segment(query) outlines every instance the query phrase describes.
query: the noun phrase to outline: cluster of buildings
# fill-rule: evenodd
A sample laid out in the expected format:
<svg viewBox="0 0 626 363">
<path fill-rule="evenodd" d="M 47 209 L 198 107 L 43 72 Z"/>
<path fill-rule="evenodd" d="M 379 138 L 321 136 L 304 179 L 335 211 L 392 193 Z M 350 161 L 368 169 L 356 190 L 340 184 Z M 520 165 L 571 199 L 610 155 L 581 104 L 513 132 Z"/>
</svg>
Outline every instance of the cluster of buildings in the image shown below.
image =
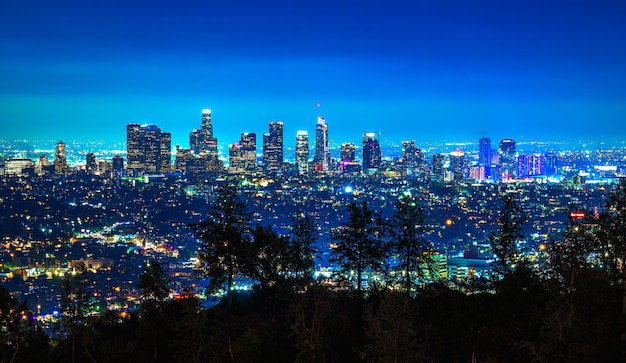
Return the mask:
<svg viewBox="0 0 626 363">
<path fill-rule="evenodd" d="M 383 158 L 379 141 L 380 131 L 363 133 L 361 146 L 348 141 L 341 144 L 339 154 L 332 156 L 328 133 L 328 125 L 323 117 L 318 114 L 314 142 L 312 146 L 307 131 L 301 130 L 295 134 L 295 155 L 294 162 L 287 162 L 285 156 L 283 123 L 279 121 L 269 121 L 269 130 L 261 136 L 262 145 L 257 145 L 257 133 L 244 131 L 238 141 L 228 146 L 228 158 L 218 154 L 218 139 L 214 136 L 210 109 L 203 109 L 200 128 L 189 133 L 189 149 L 176 145 L 173 153 L 171 133 L 163 131 L 155 125 L 128 124 L 126 128 L 126 160 L 119 154 L 108 160 L 97 160 L 93 152 L 86 153 L 84 167 L 81 163 L 79 168 L 91 174 L 108 175 L 113 178 L 126 177 L 141 177 L 174 173 L 182 173 L 188 175 L 202 175 L 208 173 L 222 173 L 252 175 L 315 175 L 321 173 L 362 173 L 368 175 L 380 173 L 413 177 L 425 180 L 494 182 L 554 176 L 560 172 L 557 164 L 559 155 L 553 151 L 542 153 L 518 154 L 515 140 L 509 138 L 503 139 L 495 146 L 485 134 L 478 140 L 478 152 L 464 152 L 460 148 L 448 153 L 434 153 L 428 156 L 412 141 L 403 141 L 401 156 Z M 60 141 L 56 144 L 54 160 L 50 161 L 47 155 L 42 154 L 35 160 L 24 158 L 9 158 L 0 163 L 3 175 L 35 175 L 68 174 L 74 170 L 68 165 L 65 142 Z M 617 174 L 617 169 L 607 169 L 602 172 Z"/>
</svg>

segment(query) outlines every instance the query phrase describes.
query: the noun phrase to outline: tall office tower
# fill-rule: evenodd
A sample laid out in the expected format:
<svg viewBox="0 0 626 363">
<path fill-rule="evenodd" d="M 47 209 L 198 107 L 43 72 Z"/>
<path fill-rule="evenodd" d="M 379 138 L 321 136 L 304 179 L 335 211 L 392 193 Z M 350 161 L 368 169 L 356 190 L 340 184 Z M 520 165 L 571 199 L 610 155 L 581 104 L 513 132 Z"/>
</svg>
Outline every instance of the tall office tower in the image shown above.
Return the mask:
<svg viewBox="0 0 626 363">
<path fill-rule="evenodd" d="M 295 159 L 299 174 L 307 174 L 308 172 L 309 145 L 308 132 L 304 130 L 298 130 L 296 136 Z"/>
<path fill-rule="evenodd" d="M 194 129 L 189 135 L 189 140 L 190 150 L 195 154 L 199 153 L 199 143 L 200 131 Z"/>
<path fill-rule="evenodd" d="M 315 171 L 328 171 L 330 163 L 330 150 L 328 134 L 328 126 L 325 120 L 322 116 L 318 115 L 318 120 L 316 126 L 316 139 L 314 159 L 313 160 Z"/>
<path fill-rule="evenodd" d="M 478 166 L 484 167 L 484 177 L 488 179 L 491 174 L 491 168 L 492 158 L 491 153 L 492 151 L 491 146 L 491 142 L 489 138 L 484 137 L 479 140 L 479 157 Z"/>
<path fill-rule="evenodd" d="M 65 174 L 69 171 L 69 167 L 67 162 L 66 151 L 66 146 L 63 141 L 59 141 L 56 145 L 55 152 L 55 158 L 54 163 L 55 173 L 61 174 Z"/>
<path fill-rule="evenodd" d="M 138 174 L 144 167 L 143 159 L 142 140 L 142 132 L 140 124 L 127 124 L 126 137 L 127 135 L 127 168 L 131 174 Z"/>
<path fill-rule="evenodd" d="M 340 158 L 341 156 L 341 162 L 355 162 L 356 160 L 356 146 L 354 143 L 346 142 L 341 145 Z"/>
<path fill-rule="evenodd" d="M 241 134 L 241 138 L 240 143 L 243 149 L 243 168 L 246 172 L 251 173 L 255 173 L 257 166 L 256 160 L 257 140 L 256 133 L 245 132 Z M 281 129 L 281 140 L 282 138 L 282 127 Z M 282 146 L 281 148 L 281 155 L 282 153 Z M 282 161 L 282 154 L 281 159 Z"/>
<path fill-rule="evenodd" d="M 124 158 L 118 155 L 112 157 L 112 165 L 113 175 L 114 177 L 118 177 L 122 175 L 123 174 L 124 164 Z"/>
<path fill-rule="evenodd" d="M 501 168 L 502 180 L 507 180 L 512 179 L 516 177 L 516 142 L 512 139 L 502 139 L 500 142 L 500 147 L 499 151 L 500 155 Z"/>
<path fill-rule="evenodd" d="M 171 133 L 167 132 L 163 132 L 165 133 L 161 133 L 160 146 L 160 151 L 161 155 L 160 160 L 160 173 L 172 172 L 171 151 Z"/>
<path fill-rule="evenodd" d="M 211 117 L 211 109 L 202 109 L 202 120 L 200 130 L 195 130 L 190 133 L 190 149 L 196 154 L 202 154 L 217 158 L 218 156 L 218 141 L 213 135 L 213 131 Z"/>
<path fill-rule="evenodd" d="M 266 173 L 275 173 L 281 169 L 283 162 L 283 122 L 270 121 L 269 126 L 269 132 L 263 134 L 263 158 L 264 168 Z"/>
<path fill-rule="evenodd" d="M 545 154 L 545 175 L 549 176 L 553 176 L 557 174 L 557 156 L 555 152 L 551 151 Z"/>
<path fill-rule="evenodd" d="M 174 169 L 175 172 L 180 172 L 185 173 L 187 170 L 187 161 L 192 158 L 192 153 L 191 149 L 186 149 L 182 148 L 177 144 L 175 148 L 176 152 L 175 156 Z"/>
<path fill-rule="evenodd" d="M 46 170 L 50 165 L 50 163 L 48 157 L 44 154 L 43 154 L 39 156 L 38 161 L 35 167 L 35 172 L 39 175 L 41 175 L 46 174 L 47 170 Z"/>
<path fill-rule="evenodd" d="M 464 152 L 458 149 L 450 153 L 449 158 L 450 156 L 450 168 L 453 174 L 453 179 L 456 181 L 460 181 L 464 178 L 469 174 L 469 170 L 467 160 L 465 157 Z"/>
<path fill-rule="evenodd" d="M 432 175 L 438 178 L 443 177 L 444 173 L 445 155 L 443 154 L 435 154 L 433 155 L 432 168 Z"/>
<path fill-rule="evenodd" d="M 364 171 L 375 169 L 379 169 L 382 157 L 380 146 L 375 133 L 371 132 L 369 133 L 364 133 L 362 142 L 363 148 L 362 152 L 363 166 Z"/>
<path fill-rule="evenodd" d="M 245 173 L 244 162 L 244 151 L 242 146 L 240 142 L 236 142 L 236 143 L 229 145 L 229 161 L 228 172 L 234 174 Z"/>
<path fill-rule="evenodd" d="M 229 173 L 254 173 L 256 170 L 256 133 L 242 133 L 240 141 L 229 146 Z"/>
<path fill-rule="evenodd" d="M 402 141 L 402 157 L 404 169 L 404 172 L 408 174 L 416 174 L 421 172 L 423 168 L 424 160 L 424 156 L 420 148 L 415 147 L 415 141 Z"/>
<path fill-rule="evenodd" d="M 146 173 L 154 173 L 169 172 L 171 168 L 171 133 L 162 133 L 160 128 L 155 125 L 149 125 L 127 124 L 127 169 L 134 175 L 140 175 Z"/>
<path fill-rule="evenodd" d="M 356 146 L 354 143 L 346 142 L 341 145 L 339 169 L 344 172 L 359 172 L 361 169 L 359 162 L 356 161 Z"/>
<path fill-rule="evenodd" d="M 96 158 L 94 153 L 87 153 L 86 156 L 86 166 L 85 171 L 90 174 L 92 174 L 96 172 L 97 168 Z"/>
</svg>

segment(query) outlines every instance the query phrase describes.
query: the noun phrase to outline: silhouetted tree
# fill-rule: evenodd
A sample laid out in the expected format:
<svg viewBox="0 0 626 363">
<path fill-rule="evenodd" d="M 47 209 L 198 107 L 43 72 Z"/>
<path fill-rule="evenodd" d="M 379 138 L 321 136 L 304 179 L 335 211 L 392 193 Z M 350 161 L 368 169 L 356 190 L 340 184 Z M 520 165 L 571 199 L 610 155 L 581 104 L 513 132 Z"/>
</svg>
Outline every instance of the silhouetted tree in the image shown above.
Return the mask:
<svg viewBox="0 0 626 363">
<path fill-rule="evenodd" d="M 151 357 L 153 362 L 157 362 L 159 357 L 159 347 L 161 343 L 165 341 L 166 331 L 166 318 L 163 312 L 165 302 L 169 295 L 169 286 L 170 280 L 166 273 L 163 265 L 159 261 L 153 260 L 143 265 L 143 273 L 139 275 L 138 287 L 141 298 L 139 327 L 138 334 L 147 338 L 150 342 L 152 349 Z"/>
<path fill-rule="evenodd" d="M 363 274 L 369 270 L 379 270 L 384 261 L 386 255 L 382 240 L 382 221 L 379 213 L 369 208 L 364 200 L 361 204 L 351 203 L 347 205 L 348 216 L 347 220 L 337 231 L 331 238 L 336 244 L 330 255 L 330 261 L 337 264 L 341 269 L 344 275 L 349 275 L 354 271 L 356 275 L 356 284 L 358 293 L 362 294 Z"/>
<path fill-rule="evenodd" d="M 492 249 L 497 258 L 495 263 L 496 271 L 500 273 L 505 277 L 511 273 L 516 263 L 520 262 L 520 251 L 518 251 L 517 244 L 522 238 L 522 225 L 526 222 L 526 218 L 522 213 L 521 209 L 514 195 L 510 194 L 506 194 L 501 197 L 501 207 L 498 213 L 497 222 L 499 230 L 490 237 L 490 241 Z"/>
<path fill-rule="evenodd" d="M 24 302 L 20 303 L 17 299 L 10 295 L 8 290 L 4 286 L 0 285 L 0 357 L 3 362 L 14 362 L 22 346 L 27 343 L 29 332 L 34 330 L 30 319 L 32 315 Z"/>
<path fill-rule="evenodd" d="M 626 361 L 626 179 L 620 179 L 620 182 L 610 194 L 605 210 L 600 217 L 600 223 L 602 234 L 601 242 L 603 249 L 601 252 L 603 260 L 609 272 L 612 282 L 616 284 L 621 283 L 622 296 L 621 317 L 621 332 L 622 360 Z"/>
<path fill-rule="evenodd" d="M 549 246 L 549 262 L 548 266 L 553 275 L 566 290 L 573 288 L 576 276 L 583 270 L 593 268 L 593 262 L 590 257 L 597 251 L 597 237 L 595 233 L 596 225 L 594 221 L 589 216 L 584 221 L 571 220 L 566 228 L 558 239 L 553 239 Z"/>
<path fill-rule="evenodd" d="M 87 279 L 85 266 L 81 263 L 77 267 L 74 275 L 69 274 L 62 280 L 60 285 L 61 305 L 60 317 L 59 321 L 61 332 L 68 336 L 71 346 L 70 351 L 72 363 L 76 362 L 76 348 L 77 343 L 82 345 L 84 353 L 88 356 L 91 361 L 95 361 L 91 354 L 89 347 L 92 337 L 90 328 L 89 313 L 92 307 L 90 301 L 88 292 L 86 288 Z"/>
<path fill-rule="evenodd" d="M 153 300 L 160 304 L 169 296 L 170 288 L 169 289 L 170 280 L 166 273 L 165 269 L 162 263 L 156 260 L 153 260 L 143 264 L 143 272 L 140 274 L 137 286 L 141 295 L 142 302 Z"/>
<path fill-rule="evenodd" d="M 207 289 L 209 293 L 214 293 L 222 289 L 226 289 L 228 308 L 232 303 L 232 291 L 234 279 L 241 271 L 241 265 L 245 256 L 249 254 L 247 250 L 249 246 L 249 237 L 247 232 L 249 223 L 248 216 L 245 210 L 245 204 L 239 199 L 236 186 L 226 186 L 219 190 L 214 204 L 210 210 L 207 219 L 192 225 L 198 239 L 198 251 L 200 263 L 204 275 L 210 279 Z"/>
<path fill-rule="evenodd" d="M 269 226 L 264 226 L 258 225 L 252 232 L 252 237 L 250 245 L 246 248 L 247 254 L 245 259 L 242 263 L 242 271 L 249 277 L 258 281 L 262 290 L 266 290 L 286 280 L 288 271 L 287 269 L 288 237 L 279 235 Z"/>
<path fill-rule="evenodd" d="M 288 263 L 290 272 L 293 274 L 295 291 L 299 291 L 310 284 L 312 280 L 315 267 L 314 260 L 318 251 L 314 244 L 317 239 L 317 226 L 313 218 L 307 215 L 293 217 L 293 224 L 291 232 L 291 237 L 288 248 Z"/>
<path fill-rule="evenodd" d="M 400 273 L 402 286 L 407 296 L 411 294 L 419 280 L 424 278 L 426 270 L 431 278 L 434 270 L 432 255 L 432 246 L 430 242 L 426 240 L 425 235 L 427 228 L 425 221 L 424 209 L 419 206 L 417 198 L 406 196 L 397 201 L 395 210 L 392 216 L 390 223 L 392 239 L 391 240 L 391 247 L 394 254 L 398 260 L 396 271 Z"/>
</svg>

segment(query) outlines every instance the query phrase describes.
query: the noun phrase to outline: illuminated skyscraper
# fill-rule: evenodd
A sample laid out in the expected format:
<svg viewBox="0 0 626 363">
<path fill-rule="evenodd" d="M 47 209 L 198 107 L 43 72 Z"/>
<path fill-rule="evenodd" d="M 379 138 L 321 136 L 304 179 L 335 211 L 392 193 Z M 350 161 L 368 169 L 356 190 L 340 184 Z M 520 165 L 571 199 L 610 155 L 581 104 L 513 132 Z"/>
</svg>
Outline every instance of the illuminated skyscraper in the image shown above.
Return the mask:
<svg viewBox="0 0 626 363">
<path fill-rule="evenodd" d="M 59 141 L 56 145 L 55 152 L 55 158 L 54 163 L 55 173 L 60 174 L 64 174 L 69 172 L 69 167 L 67 162 L 66 151 L 66 146 L 63 141 Z"/>
<path fill-rule="evenodd" d="M 192 153 L 191 149 L 186 149 L 182 148 L 177 143 L 175 150 L 176 150 L 174 168 L 174 172 L 181 172 L 185 173 L 187 170 L 187 164 L 188 160 L 192 158 Z"/>
<path fill-rule="evenodd" d="M 295 160 L 298 170 L 298 174 L 308 174 L 309 145 L 309 141 L 307 131 L 303 130 L 298 130 L 296 136 Z"/>
<path fill-rule="evenodd" d="M 131 174 L 138 173 L 144 169 L 143 154 L 141 125 L 137 124 L 127 124 L 127 168 Z"/>
<path fill-rule="evenodd" d="M 380 167 L 382 156 L 380 146 L 375 133 L 372 132 L 368 133 L 364 133 L 362 142 L 363 148 L 362 150 L 363 168 L 364 171 L 376 169 Z"/>
<path fill-rule="evenodd" d="M 410 175 L 417 174 L 423 171 L 424 155 L 421 150 L 415 146 L 415 141 L 402 141 L 402 160 L 405 173 Z"/>
<path fill-rule="evenodd" d="M 437 178 L 439 178 L 443 177 L 444 173 L 445 159 L 445 155 L 443 154 L 434 154 L 433 156 L 432 169 L 432 175 Z"/>
<path fill-rule="evenodd" d="M 316 171 L 328 171 L 330 163 L 330 150 L 328 134 L 328 126 L 325 120 L 322 116 L 318 115 L 318 119 L 316 127 L 316 136 L 315 153 L 313 161 L 314 165 Z"/>
<path fill-rule="evenodd" d="M 254 173 L 256 170 L 256 133 L 242 133 L 240 141 L 234 144 L 229 146 L 229 173 Z"/>
<path fill-rule="evenodd" d="M 168 172 L 171 170 L 171 134 L 162 132 L 156 125 L 149 125 L 127 124 L 127 168 L 133 175 L 150 174 Z"/>
<path fill-rule="evenodd" d="M 87 153 L 86 156 L 86 164 L 85 171 L 90 174 L 91 174 L 95 173 L 97 169 L 96 158 L 94 153 Z"/>
<path fill-rule="evenodd" d="M 450 156 L 450 168 L 453 174 L 453 179 L 456 181 L 460 181 L 464 178 L 469 175 L 469 169 L 468 164 L 463 151 L 458 149 L 450 153 L 449 158 Z"/>
<path fill-rule="evenodd" d="M 45 154 L 41 154 L 38 159 L 37 163 L 35 166 L 35 173 L 39 175 L 50 174 L 50 163 L 48 158 Z"/>
<path fill-rule="evenodd" d="M 341 145 L 341 149 L 340 154 L 341 162 L 355 162 L 356 160 L 356 146 L 354 143 L 346 142 Z"/>
<path fill-rule="evenodd" d="M 489 138 L 484 137 L 479 140 L 479 157 L 478 166 L 484 167 L 484 177 L 487 178 L 491 175 L 491 167 L 492 157 L 491 153 L 492 151 L 491 146 L 491 142 Z"/>
<path fill-rule="evenodd" d="M 124 158 L 120 156 L 117 155 L 112 157 L 112 164 L 113 176 L 117 178 L 123 174 L 124 164 Z"/>
<path fill-rule="evenodd" d="M 211 117 L 211 109 L 202 109 L 202 118 L 200 130 L 196 130 L 190 133 L 190 149 L 196 154 L 201 154 L 216 158 L 218 157 L 218 142 L 216 138 L 214 138 Z"/>
<path fill-rule="evenodd" d="M 361 169 L 359 162 L 356 161 L 356 145 L 350 142 L 346 142 L 341 145 L 340 157 L 340 161 L 339 166 L 340 170 L 344 172 L 359 172 Z"/>
<path fill-rule="evenodd" d="M 160 138 L 160 158 L 159 160 L 160 164 L 158 172 L 163 173 L 167 172 L 171 172 L 172 165 L 171 164 L 171 133 L 167 132 L 162 132 Z"/>
<path fill-rule="evenodd" d="M 500 142 L 500 147 L 499 151 L 500 155 L 502 180 L 507 180 L 512 179 L 516 177 L 516 158 L 516 142 L 512 139 L 502 139 Z"/>
<path fill-rule="evenodd" d="M 267 173 L 275 173 L 281 169 L 283 162 L 283 123 L 279 121 L 271 121 L 269 124 L 269 132 L 263 134 L 263 161 L 266 174 Z"/>
</svg>

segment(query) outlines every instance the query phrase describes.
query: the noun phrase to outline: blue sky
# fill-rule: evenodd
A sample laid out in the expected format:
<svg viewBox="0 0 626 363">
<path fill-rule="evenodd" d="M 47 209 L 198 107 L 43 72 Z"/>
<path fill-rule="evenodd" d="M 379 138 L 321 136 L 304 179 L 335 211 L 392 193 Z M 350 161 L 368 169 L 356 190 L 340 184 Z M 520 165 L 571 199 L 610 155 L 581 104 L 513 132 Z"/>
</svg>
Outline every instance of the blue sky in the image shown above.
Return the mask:
<svg viewBox="0 0 626 363">
<path fill-rule="evenodd" d="M 236 142 L 241 132 L 267 132 L 269 120 L 284 121 L 286 145 L 292 145 L 298 128 L 314 132 L 318 101 L 329 126 L 330 139 L 337 143 L 346 141 L 359 142 L 362 132 L 382 130 L 388 140 L 414 139 L 420 142 L 463 141 L 479 137 L 477 131 L 487 131 L 492 139 L 622 141 L 626 134 L 626 1 L 340 1 L 85 1 L 4 0 L 0 2 L 0 139 L 124 141 L 127 122 L 154 123 L 172 134 L 174 143 L 187 147 L 189 131 L 200 126 L 201 108 L 212 108 L 214 131 L 221 145 Z"/>
</svg>

